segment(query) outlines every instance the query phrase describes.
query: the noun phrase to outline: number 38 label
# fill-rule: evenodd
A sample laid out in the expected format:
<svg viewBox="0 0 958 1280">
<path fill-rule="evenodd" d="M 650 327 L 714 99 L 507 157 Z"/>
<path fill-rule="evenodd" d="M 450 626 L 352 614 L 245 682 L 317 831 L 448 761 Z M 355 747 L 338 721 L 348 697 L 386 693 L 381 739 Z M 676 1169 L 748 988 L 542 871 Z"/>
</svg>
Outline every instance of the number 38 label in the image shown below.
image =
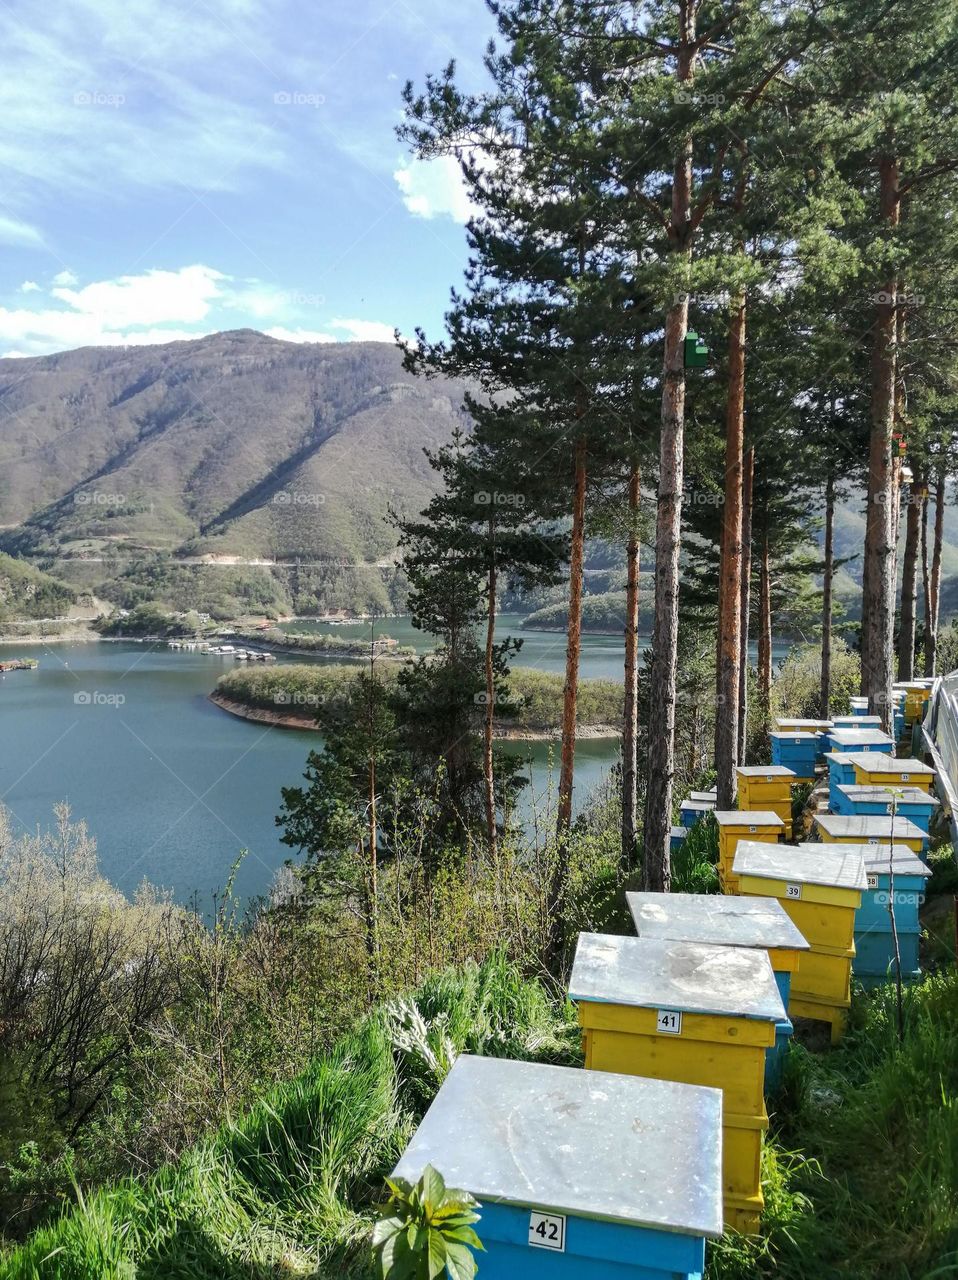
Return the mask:
<svg viewBox="0 0 958 1280">
<path fill-rule="evenodd" d="M 530 1217 L 528 1242 L 530 1246 L 548 1249 L 565 1252 L 566 1217 L 562 1215 L 552 1215 L 532 1212 Z"/>
<path fill-rule="evenodd" d="M 657 1032 L 663 1034 L 680 1035 L 682 1027 L 682 1011 L 665 1010 L 659 1009 L 657 1013 Z"/>
</svg>

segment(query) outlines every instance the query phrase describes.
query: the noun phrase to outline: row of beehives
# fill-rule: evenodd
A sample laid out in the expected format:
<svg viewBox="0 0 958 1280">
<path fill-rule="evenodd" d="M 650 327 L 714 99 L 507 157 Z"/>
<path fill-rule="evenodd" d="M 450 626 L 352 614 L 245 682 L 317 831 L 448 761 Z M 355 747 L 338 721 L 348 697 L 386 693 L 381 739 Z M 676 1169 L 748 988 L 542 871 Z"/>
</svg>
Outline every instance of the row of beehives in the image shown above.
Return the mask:
<svg viewBox="0 0 958 1280">
<path fill-rule="evenodd" d="M 768 1118 L 764 1095 L 776 1085 L 792 1028 L 789 1013 L 824 1020 L 839 1037 L 850 1002 L 851 967 L 859 934 L 881 936 L 876 955 L 886 946 L 883 919 L 892 877 L 895 916 L 907 928 L 906 892 L 928 872 L 918 858 L 935 801 L 929 794 L 932 772 L 919 762 L 872 759 L 857 741 L 850 762 L 837 752 L 832 767 L 853 770 L 834 784 L 849 793 L 851 825 L 842 830 L 820 826 L 827 843 L 779 845 L 790 828 L 793 771 L 782 765 L 739 770 L 741 812 L 718 813 L 723 896 L 637 893 L 628 895 L 637 937 L 584 934 L 579 939 L 569 990 L 583 1030 L 586 1070 L 462 1056 L 453 1068 L 397 1168 L 397 1175 L 415 1180 L 429 1163 L 442 1172 L 448 1185 L 471 1191 L 481 1203 L 481 1274 L 489 1280 L 584 1278 L 588 1280 L 671 1280 L 701 1276 L 706 1239 L 727 1227 L 754 1232 L 762 1209 L 761 1149 Z M 909 818 L 898 817 L 893 831 L 855 824 L 889 814 L 860 806 L 902 782 L 916 784 Z M 699 794 L 697 815 L 715 805 L 714 794 Z"/>
</svg>

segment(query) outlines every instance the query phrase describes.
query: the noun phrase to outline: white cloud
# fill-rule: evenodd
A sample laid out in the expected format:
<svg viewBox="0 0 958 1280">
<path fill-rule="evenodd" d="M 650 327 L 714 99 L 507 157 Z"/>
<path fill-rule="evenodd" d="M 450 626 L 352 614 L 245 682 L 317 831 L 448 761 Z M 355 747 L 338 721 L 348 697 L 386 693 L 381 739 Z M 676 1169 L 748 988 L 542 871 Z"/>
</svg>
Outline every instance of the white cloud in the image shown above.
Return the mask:
<svg viewBox="0 0 958 1280">
<path fill-rule="evenodd" d="M 17 218 L 0 215 L 0 243 L 28 247 L 42 247 L 44 243 L 42 235 L 35 227 Z"/>
<path fill-rule="evenodd" d="M 197 264 L 174 271 L 150 270 L 138 276 L 122 276 L 116 279 L 93 283 L 80 289 L 57 287 L 51 290 L 52 296 L 68 304 L 73 310 L 93 319 L 107 331 L 132 326 L 153 325 L 171 322 L 198 323 L 207 317 L 213 302 L 221 292 L 220 284 L 226 277 L 211 268 Z"/>
<path fill-rule="evenodd" d="M 64 269 L 57 273 L 53 278 L 53 284 L 56 286 L 71 287 L 76 285 L 79 281 L 75 273 L 68 269 Z"/>
<path fill-rule="evenodd" d="M 19 292 L 25 294 L 40 291 L 40 285 L 32 280 L 26 280 L 19 287 Z"/>
<path fill-rule="evenodd" d="M 330 327 L 348 335 L 347 340 L 357 341 L 394 342 L 394 326 L 383 322 L 339 318 L 330 321 Z"/>
<path fill-rule="evenodd" d="M 403 162 L 393 175 L 402 195 L 405 206 L 415 216 L 431 219 L 447 215 L 455 222 L 464 223 L 474 214 L 475 208 L 468 196 L 458 162 L 453 156 L 443 156 L 430 160 L 412 159 Z"/>
</svg>

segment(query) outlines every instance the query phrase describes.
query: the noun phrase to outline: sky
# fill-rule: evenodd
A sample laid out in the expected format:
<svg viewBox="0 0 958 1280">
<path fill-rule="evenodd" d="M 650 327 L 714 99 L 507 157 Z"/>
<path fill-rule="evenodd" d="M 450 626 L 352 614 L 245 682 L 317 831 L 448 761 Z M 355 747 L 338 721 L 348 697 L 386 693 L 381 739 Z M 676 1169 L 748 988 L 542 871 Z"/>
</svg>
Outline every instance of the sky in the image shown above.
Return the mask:
<svg viewBox="0 0 958 1280">
<path fill-rule="evenodd" d="M 41 7 L 19 0 L 0 5 L 4 74 L 0 82 L 0 237 L 0 356 L 32 356 L 86 345 L 155 343 L 245 327 L 297 341 L 391 340 L 395 327 L 409 334 L 417 324 L 438 337 L 450 290 L 462 277 L 468 204 L 453 160 L 416 161 L 396 137 L 406 79 L 418 84 L 454 57 L 467 87 L 482 83 L 481 58 L 493 24 L 482 0 L 80 0 Z"/>
</svg>

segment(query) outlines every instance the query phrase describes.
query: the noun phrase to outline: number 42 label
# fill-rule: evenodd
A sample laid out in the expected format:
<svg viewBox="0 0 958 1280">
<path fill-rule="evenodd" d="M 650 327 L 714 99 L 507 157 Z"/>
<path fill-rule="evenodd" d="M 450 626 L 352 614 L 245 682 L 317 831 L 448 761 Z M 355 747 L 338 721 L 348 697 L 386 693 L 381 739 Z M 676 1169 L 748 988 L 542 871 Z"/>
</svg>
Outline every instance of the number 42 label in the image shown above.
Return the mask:
<svg viewBox="0 0 958 1280">
<path fill-rule="evenodd" d="M 528 1242 L 530 1246 L 565 1252 L 566 1220 L 565 1215 L 554 1215 L 532 1212 L 530 1216 Z"/>
</svg>

